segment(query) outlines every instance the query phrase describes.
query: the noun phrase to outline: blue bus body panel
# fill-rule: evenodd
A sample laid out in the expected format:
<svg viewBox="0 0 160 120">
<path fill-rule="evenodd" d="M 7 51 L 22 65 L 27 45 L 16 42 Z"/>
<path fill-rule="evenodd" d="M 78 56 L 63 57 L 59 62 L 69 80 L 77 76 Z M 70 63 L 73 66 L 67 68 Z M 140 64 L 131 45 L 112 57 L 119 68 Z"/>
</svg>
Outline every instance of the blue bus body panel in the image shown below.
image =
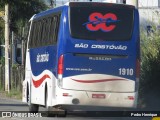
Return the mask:
<svg viewBox="0 0 160 120">
<path fill-rule="evenodd" d="M 53 73 L 56 74 L 56 59 L 55 59 L 57 56 L 57 47 L 55 46 L 47 46 L 49 47 L 45 47 L 30 49 L 30 58 L 31 64 L 32 74 L 35 76 L 39 76 L 44 70 L 48 70 Z"/>
</svg>

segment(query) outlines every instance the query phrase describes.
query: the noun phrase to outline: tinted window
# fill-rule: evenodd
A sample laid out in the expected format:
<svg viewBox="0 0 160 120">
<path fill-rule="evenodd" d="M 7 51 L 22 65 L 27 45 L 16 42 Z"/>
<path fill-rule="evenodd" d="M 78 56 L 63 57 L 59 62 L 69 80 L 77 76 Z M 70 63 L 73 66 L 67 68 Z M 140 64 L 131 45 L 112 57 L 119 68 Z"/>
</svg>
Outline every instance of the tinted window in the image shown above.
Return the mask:
<svg viewBox="0 0 160 120">
<path fill-rule="evenodd" d="M 70 6 L 70 22 L 71 36 L 75 38 L 82 39 L 102 40 L 128 40 L 131 38 L 133 26 L 134 12 L 134 8 L 124 7 L 121 4 L 121 7 L 107 6 L 90 6 L 84 5 L 86 6 Z"/>
<path fill-rule="evenodd" d="M 57 43 L 58 34 L 59 28 L 60 18 L 60 14 L 55 14 L 55 15 L 44 17 L 40 19 L 34 21 L 31 28 L 31 33 L 29 45 L 30 48 L 35 48 L 49 45 L 53 45 Z"/>
</svg>

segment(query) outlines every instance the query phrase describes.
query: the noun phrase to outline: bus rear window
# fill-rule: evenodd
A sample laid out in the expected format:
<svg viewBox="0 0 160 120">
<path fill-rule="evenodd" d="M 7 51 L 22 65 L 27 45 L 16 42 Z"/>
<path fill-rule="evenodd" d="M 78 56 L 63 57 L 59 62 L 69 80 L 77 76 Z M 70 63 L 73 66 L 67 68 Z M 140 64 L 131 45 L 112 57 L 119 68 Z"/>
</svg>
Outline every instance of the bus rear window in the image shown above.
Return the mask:
<svg viewBox="0 0 160 120">
<path fill-rule="evenodd" d="M 115 41 L 122 41 L 131 39 L 133 29 L 134 13 L 134 9 L 132 8 L 122 6 L 124 5 L 119 5 L 122 7 L 106 6 L 107 5 L 103 6 L 70 6 L 70 27 L 71 35 L 73 38 L 89 40 L 96 40 Z"/>
</svg>

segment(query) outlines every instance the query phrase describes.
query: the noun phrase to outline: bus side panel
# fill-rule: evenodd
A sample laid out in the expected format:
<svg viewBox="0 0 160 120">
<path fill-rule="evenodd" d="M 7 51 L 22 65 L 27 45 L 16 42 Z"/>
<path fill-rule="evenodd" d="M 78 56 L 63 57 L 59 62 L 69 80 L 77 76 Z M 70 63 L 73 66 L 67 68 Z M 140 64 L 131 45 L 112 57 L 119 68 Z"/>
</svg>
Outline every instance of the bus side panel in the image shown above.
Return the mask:
<svg viewBox="0 0 160 120">
<path fill-rule="evenodd" d="M 30 57 L 29 52 L 28 51 L 30 50 L 27 50 L 26 57 L 26 63 L 25 67 L 26 65 L 25 72 L 25 80 L 23 82 L 23 87 L 22 96 L 22 100 L 23 102 L 27 102 L 27 92 L 30 92 L 30 83 L 31 79 L 30 81 L 31 77 L 31 72 L 30 59 L 29 61 Z"/>
<path fill-rule="evenodd" d="M 47 102 L 51 105 L 52 98 L 55 98 L 55 83 L 56 65 L 56 47 L 54 46 L 50 46 L 46 47 L 31 49 L 30 51 L 31 69 L 31 89 L 31 93 L 32 103 L 44 105 L 45 103 L 45 94 L 48 94 L 49 98 L 49 102 Z M 46 91 L 47 89 L 47 93 L 45 93 Z"/>
</svg>

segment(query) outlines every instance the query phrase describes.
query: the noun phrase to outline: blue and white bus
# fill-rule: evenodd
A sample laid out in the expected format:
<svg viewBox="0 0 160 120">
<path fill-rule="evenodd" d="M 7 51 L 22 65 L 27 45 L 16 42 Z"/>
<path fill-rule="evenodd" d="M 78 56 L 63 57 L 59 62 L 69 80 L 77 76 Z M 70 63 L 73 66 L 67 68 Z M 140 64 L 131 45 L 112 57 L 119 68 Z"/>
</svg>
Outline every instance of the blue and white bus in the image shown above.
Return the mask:
<svg viewBox="0 0 160 120">
<path fill-rule="evenodd" d="M 40 105 L 46 107 L 46 111 L 50 111 L 53 108 L 58 108 L 66 111 L 71 109 L 71 110 L 95 107 L 114 107 L 135 108 L 137 105 L 140 62 L 140 49 L 139 26 L 139 17 L 138 10 L 133 6 L 129 5 L 108 3 L 88 2 L 70 2 L 69 4 L 42 12 L 33 16 L 30 20 L 30 26 L 27 45 L 25 71 L 25 79 L 23 82 L 23 101 L 28 103 L 30 112 L 31 111 L 37 112 Z"/>
</svg>

